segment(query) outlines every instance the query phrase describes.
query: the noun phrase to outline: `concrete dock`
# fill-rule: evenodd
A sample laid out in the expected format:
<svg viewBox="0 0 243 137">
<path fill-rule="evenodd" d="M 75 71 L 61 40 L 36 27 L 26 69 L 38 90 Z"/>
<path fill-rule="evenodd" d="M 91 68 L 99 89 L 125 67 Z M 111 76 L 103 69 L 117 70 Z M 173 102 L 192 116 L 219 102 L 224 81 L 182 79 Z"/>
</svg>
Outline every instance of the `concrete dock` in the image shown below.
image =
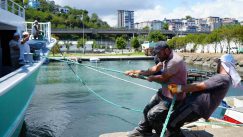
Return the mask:
<svg viewBox="0 0 243 137">
<path fill-rule="evenodd" d="M 208 126 L 204 127 L 201 127 L 197 129 L 189 130 L 183 129 L 182 131 L 185 137 L 243 137 L 243 127 L 232 127 L 216 128 L 206 127 Z M 127 137 L 127 132 L 117 132 L 113 133 L 109 133 L 100 135 L 99 137 Z M 156 135 L 155 135 L 151 137 L 160 137 Z"/>
</svg>

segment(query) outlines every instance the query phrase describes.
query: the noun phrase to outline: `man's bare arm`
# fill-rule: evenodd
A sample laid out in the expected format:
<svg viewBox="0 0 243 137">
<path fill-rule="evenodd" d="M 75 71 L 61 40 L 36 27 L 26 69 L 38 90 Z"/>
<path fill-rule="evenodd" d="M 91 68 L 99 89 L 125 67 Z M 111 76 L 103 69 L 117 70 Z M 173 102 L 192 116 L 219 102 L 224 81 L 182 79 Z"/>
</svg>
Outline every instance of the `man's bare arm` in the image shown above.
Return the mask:
<svg viewBox="0 0 243 137">
<path fill-rule="evenodd" d="M 174 76 L 171 74 L 164 73 L 161 75 L 150 76 L 146 79 L 151 82 L 153 81 L 159 83 L 169 82 L 167 81 L 172 77 Z"/>
<path fill-rule="evenodd" d="M 199 82 L 201 83 L 195 83 L 187 85 L 182 86 L 182 91 L 185 92 L 196 92 L 201 91 L 206 89 L 206 86 L 204 82 Z"/>
<path fill-rule="evenodd" d="M 161 70 L 163 65 L 161 64 L 163 63 L 158 63 L 158 64 L 152 67 L 147 70 L 130 70 L 125 72 L 126 75 L 137 75 L 135 74 L 139 75 L 142 75 L 147 76 L 152 75 L 157 72 Z"/>
</svg>

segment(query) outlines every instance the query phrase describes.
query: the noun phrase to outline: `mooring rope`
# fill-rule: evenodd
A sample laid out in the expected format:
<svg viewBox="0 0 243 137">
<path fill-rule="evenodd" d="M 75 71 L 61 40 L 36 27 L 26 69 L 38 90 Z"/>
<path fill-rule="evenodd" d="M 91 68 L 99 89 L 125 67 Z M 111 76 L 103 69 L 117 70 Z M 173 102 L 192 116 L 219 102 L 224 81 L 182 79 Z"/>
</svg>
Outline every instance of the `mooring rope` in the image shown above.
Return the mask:
<svg viewBox="0 0 243 137">
<path fill-rule="evenodd" d="M 160 137 L 164 137 L 167 126 L 172 112 L 176 99 L 176 95 L 174 95 L 172 102 L 169 108 L 169 110 L 166 117 L 165 121 L 163 125 L 162 131 L 160 135 Z"/>
<path fill-rule="evenodd" d="M 71 64 L 68 65 L 72 71 L 75 75 L 78 80 L 88 89 L 88 91 L 92 92 L 93 94 L 102 100 L 114 106 L 125 109 L 137 112 L 141 112 L 143 111 L 139 109 L 135 109 L 120 105 L 111 101 L 110 101 L 99 94 L 97 93 L 88 86 L 87 85 L 77 74 L 70 65 Z"/>
<path fill-rule="evenodd" d="M 98 72 L 105 75 L 112 77 L 116 79 L 118 79 L 125 82 L 129 83 L 145 88 L 155 91 L 158 91 L 158 89 L 153 88 L 140 84 L 138 84 L 138 83 L 123 79 L 107 73 L 100 71 L 94 68 L 97 68 L 97 67 L 89 65 L 84 65 L 74 61 L 70 60 L 66 60 L 52 59 L 54 60 L 60 61 L 61 62 L 72 63 L 78 65 L 80 65 L 90 69 Z M 115 70 L 107 69 L 99 67 L 98 68 L 101 69 L 114 72 L 120 73 L 124 74 L 125 73 L 117 70 Z M 143 77 L 140 78 L 143 79 Z M 51 59 L 53 58 L 49 58 Z"/>
<path fill-rule="evenodd" d="M 69 65 L 67 61 L 67 63 L 68 65 L 71 70 L 79 81 L 88 89 L 88 91 L 92 93 L 99 98 L 104 101 L 116 107 L 117 107 L 128 110 L 136 112 L 141 112 L 139 113 L 143 112 L 142 110 L 138 109 L 136 109 L 120 105 L 111 101 L 110 101 L 99 94 L 97 93 L 88 86 L 87 85 L 78 75 L 73 69 L 70 64 Z M 71 61 L 69 60 L 69 64 L 70 62 L 73 63 L 78 64 L 76 63 L 75 62 L 71 60 Z M 69 59 L 67 59 L 65 57 L 65 55 L 64 57 L 62 53 L 62 57 L 67 60 Z"/>
<path fill-rule="evenodd" d="M 156 89 L 154 89 L 137 83 L 126 80 L 123 79 L 112 75 L 96 69 L 102 69 L 103 70 L 119 73 L 124 74 L 124 72 L 112 69 L 110 69 L 94 66 L 81 64 L 77 62 L 67 59 L 63 56 L 65 60 L 56 59 L 54 58 L 49 58 L 51 59 L 63 62 L 76 64 L 77 65 L 85 66 L 85 67 L 93 70 L 98 72 L 112 77 L 123 81 L 137 85 L 142 87 L 156 91 L 158 90 Z M 77 78 L 88 90 L 94 94 L 99 98 L 108 103 L 114 106 L 128 110 L 130 110 L 136 112 L 141 112 L 143 111 L 139 109 L 135 109 L 123 106 L 115 103 L 103 97 L 97 93 L 88 86 L 87 85 L 76 73 L 70 65 L 68 65 Z M 166 129 L 167 126 L 173 109 L 176 100 L 176 96 L 175 95 L 170 106 L 165 122 L 164 122 L 162 131 L 160 137 L 164 137 Z M 195 122 L 198 123 L 202 123 L 210 125 L 216 125 L 233 126 L 243 126 L 243 124 L 235 124 L 223 122 Z M 218 107 L 225 109 L 230 109 L 236 111 L 236 110 L 229 108 L 221 106 Z"/>
</svg>

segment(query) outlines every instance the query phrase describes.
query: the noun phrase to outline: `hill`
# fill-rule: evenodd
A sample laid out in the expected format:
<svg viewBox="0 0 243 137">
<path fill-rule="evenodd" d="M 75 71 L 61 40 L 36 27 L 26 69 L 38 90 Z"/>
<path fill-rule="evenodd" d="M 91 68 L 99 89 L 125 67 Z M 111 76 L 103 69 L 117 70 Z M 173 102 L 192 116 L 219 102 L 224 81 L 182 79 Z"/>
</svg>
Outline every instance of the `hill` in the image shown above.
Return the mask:
<svg viewBox="0 0 243 137">
<path fill-rule="evenodd" d="M 25 5 L 26 9 L 26 21 L 32 21 L 37 20 L 40 22 L 45 22 L 50 21 L 52 24 L 52 28 L 61 28 L 59 29 L 68 28 L 74 28 L 72 29 L 78 28 L 82 28 L 84 24 L 85 29 L 86 28 L 110 28 L 110 27 L 106 22 L 101 20 L 96 13 L 92 13 L 90 16 L 88 10 L 79 9 L 75 9 L 68 6 L 63 6 L 68 9 L 69 9 L 69 13 L 60 12 L 58 11 L 59 5 L 54 5 L 50 3 L 49 3 L 45 0 L 39 0 L 40 4 L 39 8 L 36 9 L 26 6 L 27 0 L 24 0 L 24 4 L 21 0 L 13 0 L 16 2 L 20 4 L 21 5 Z"/>
</svg>

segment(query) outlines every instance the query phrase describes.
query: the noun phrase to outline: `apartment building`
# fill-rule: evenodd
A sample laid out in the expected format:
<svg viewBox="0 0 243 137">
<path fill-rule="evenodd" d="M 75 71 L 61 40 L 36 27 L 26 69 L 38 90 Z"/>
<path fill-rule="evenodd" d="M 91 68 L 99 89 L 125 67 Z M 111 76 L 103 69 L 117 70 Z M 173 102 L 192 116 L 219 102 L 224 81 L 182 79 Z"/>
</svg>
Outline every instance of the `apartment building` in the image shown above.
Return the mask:
<svg viewBox="0 0 243 137">
<path fill-rule="evenodd" d="M 138 29 L 145 29 L 143 28 L 147 27 L 151 30 L 161 30 L 163 27 L 164 23 L 162 21 L 156 20 L 152 20 L 154 21 L 146 21 L 138 23 L 135 23 L 135 28 Z"/>
<path fill-rule="evenodd" d="M 134 11 L 124 10 L 118 10 L 118 28 L 134 29 Z"/>
</svg>

